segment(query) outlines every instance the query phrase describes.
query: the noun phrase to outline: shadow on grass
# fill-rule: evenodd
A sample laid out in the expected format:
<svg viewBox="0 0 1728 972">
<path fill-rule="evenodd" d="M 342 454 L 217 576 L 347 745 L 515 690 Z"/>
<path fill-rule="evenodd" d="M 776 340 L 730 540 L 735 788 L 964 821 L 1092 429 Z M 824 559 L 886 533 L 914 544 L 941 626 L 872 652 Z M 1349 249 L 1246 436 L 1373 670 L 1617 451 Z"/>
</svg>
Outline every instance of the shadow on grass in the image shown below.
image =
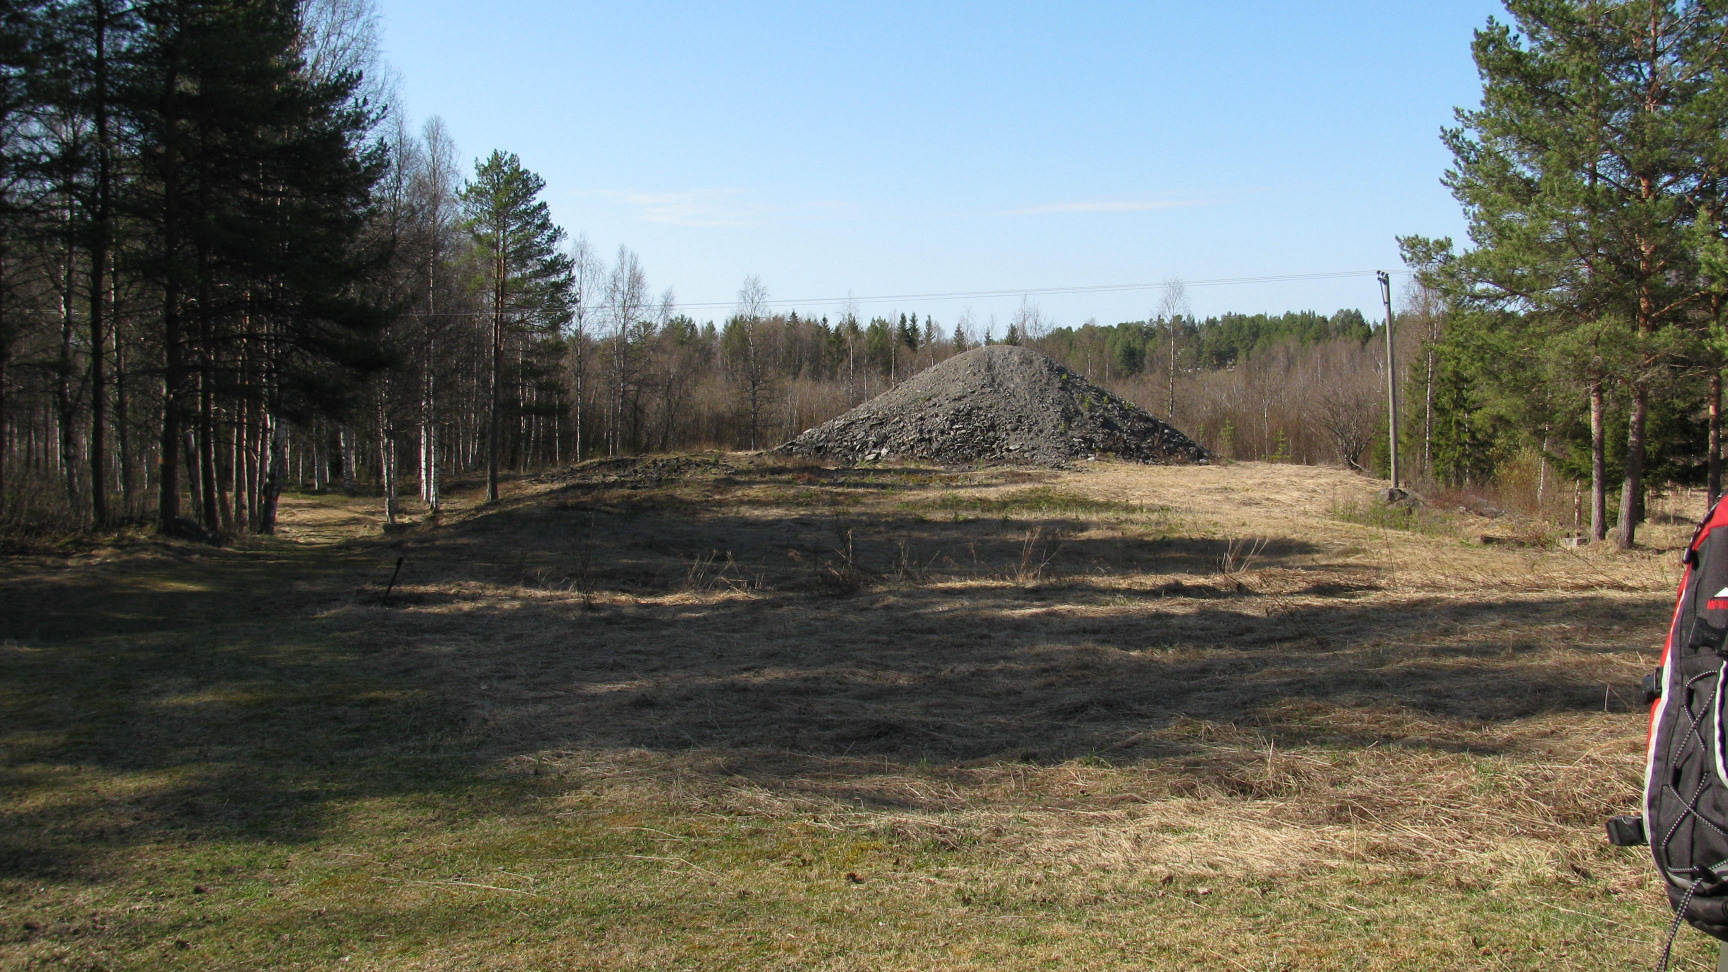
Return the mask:
<svg viewBox="0 0 1728 972">
<path fill-rule="evenodd" d="M 933 522 L 857 515 L 837 519 L 859 539 L 853 555 L 885 575 L 899 555 L 907 577 L 841 597 L 800 586 L 820 559 L 837 555 L 836 523 L 818 518 L 766 521 L 740 516 L 578 516 L 541 506 L 499 510 L 462 527 L 393 544 L 366 542 L 317 549 L 270 543 L 0 580 L 6 615 L 0 670 L 0 876 L 96 880 L 109 849 L 157 840 L 298 843 L 327 833 L 336 807 L 387 796 L 470 814 L 529 812 L 534 781 L 497 769 L 509 757 L 563 748 L 732 753 L 732 770 L 766 786 L 797 787 L 809 761 L 864 757 L 941 768 L 1004 760 L 1051 762 L 1100 753 L 1115 761 L 1180 757 L 1194 748 L 1165 731 L 1193 720 L 1254 725 L 1277 745 L 1406 745 L 1491 752 L 1481 727 L 1542 714 L 1600 710 L 1621 683 L 1621 710 L 1632 705 L 1630 668 L 1661 630 L 1661 598 L 1354 599 L 1372 586 L 1340 579 L 1317 546 L 1284 540 L 1262 546 L 1256 566 L 1314 573 L 1301 593 L 1329 601 L 1283 608 L 1250 590 L 1184 583 L 1132 590 L 1104 581 L 1119 573 L 1215 575 L 1230 545 L 1222 540 L 1082 536 L 1083 520 Z M 684 558 L 699 550 L 729 550 L 745 583 L 740 593 L 639 599 L 690 582 Z M 1024 584 L 1028 534 L 1048 536 L 1051 583 Z M 380 587 L 399 550 L 407 557 L 398 607 L 379 606 Z M 944 585 L 935 551 L 963 551 L 968 563 L 944 553 L 968 585 Z M 532 578 L 560 577 L 550 591 L 519 587 Z"/>
<path fill-rule="evenodd" d="M 1268 538 L 1260 541 L 1175 536 L 1159 512 L 1139 522 L 1100 524 L 1080 516 L 994 516 L 952 520 L 836 507 L 772 519 L 714 514 L 709 506 L 679 495 L 610 495 L 587 498 L 562 497 L 543 504 L 524 504 L 487 513 L 458 528 L 422 540 L 409 556 L 441 577 L 461 573 L 464 579 L 517 585 L 536 575 L 582 581 L 594 589 L 636 594 L 661 594 L 684 585 L 694 561 L 718 554 L 762 587 L 796 590 L 822 571 L 810 567 L 843 555 L 868 575 L 916 573 L 953 580 L 1022 575 L 1033 566 L 1068 578 L 1090 573 L 1217 574 L 1231 556 L 1255 567 L 1302 567 L 1320 572 L 1339 566 L 1319 560 L 1327 550 L 1307 541 Z"/>
</svg>

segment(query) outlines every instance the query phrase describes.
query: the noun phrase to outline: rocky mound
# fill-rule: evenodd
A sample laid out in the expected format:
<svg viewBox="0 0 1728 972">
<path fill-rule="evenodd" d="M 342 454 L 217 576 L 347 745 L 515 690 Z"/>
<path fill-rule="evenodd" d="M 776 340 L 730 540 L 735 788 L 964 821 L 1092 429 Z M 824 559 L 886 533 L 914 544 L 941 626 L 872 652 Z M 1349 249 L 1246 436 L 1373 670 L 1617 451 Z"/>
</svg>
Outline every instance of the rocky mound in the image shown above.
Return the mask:
<svg viewBox="0 0 1728 972">
<path fill-rule="evenodd" d="M 857 463 L 895 458 L 924 460 L 943 464 L 1006 463 L 1052 466 L 1090 457 L 1110 457 L 1154 464 L 1204 463 L 1208 453 L 1180 432 L 1132 404 L 1077 375 L 1036 350 L 998 344 L 971 350 L 933 367 L 827 423 L 804 432 L 774 451 L 844 463 Z"/>
</svg>

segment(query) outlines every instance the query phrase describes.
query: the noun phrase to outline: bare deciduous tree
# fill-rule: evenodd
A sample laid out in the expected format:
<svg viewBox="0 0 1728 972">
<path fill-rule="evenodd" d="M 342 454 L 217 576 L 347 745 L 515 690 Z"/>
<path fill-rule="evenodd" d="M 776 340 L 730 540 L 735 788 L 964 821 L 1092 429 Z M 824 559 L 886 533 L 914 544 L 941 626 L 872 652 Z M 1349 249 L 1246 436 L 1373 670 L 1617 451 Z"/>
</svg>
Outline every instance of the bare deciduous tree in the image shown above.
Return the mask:
<svg viewBox="0 0 1728 972">
<path fill-rule="evenodd" d="M 1378 382 L 1363 382 L 1364 373 L 1340 375 L 1320 387 L 1315 397 L 1315 420 L 1333 441 L 1339 460 L 1352 469 L 1363 470 L 1362 456 L 1372 444 L 1378 432 L 1378 408 L 1382 399 L 1378 392 Z"/>
<path fill-rule="evenodd" d="M 381 74 L 381 34 L 374 0 L 300 0 L 301 52 L 309 75 L 318 82 L 344 74 L 360 74 L 373 79 Z M 378 94 L 376 90 L 362 92 L 369 97 Z"/>
<path fill-rule="evenodd" d="M 1190 312 L 1185 285 L 1181 277 L 1173 277 L 1166 281 L 1164 296 L 1160 302 L 1158 317 L 1164 321 L 1166 326 L 1167 360 L 1167 380 L 1166 421 L 1175 425 L 1175 396 L 1177 353 L 1177 332 L 1182 318 Z"/>
<path fill-rule="evenodd" d="M 849 407 L 857 404 L 856 364 L 857 342 L 861 332 L 858 321 L 857 304 L 849 292 L 841 319 L 841 326 L 845 339 L 847 359 L 847 399 Z"/>
<path fill-rule="evenodd" d="M 569 250 L 573 269 L 572 318 L 567 336 L 570 343 L 569 359 L 573 415 L 573 456 L 578 463 L 583 458 L 584 384 L 588 364 L 587 351 L 590 342 L 589 329 L 605 305 L 607 269 L 584 235 L 578 236 Z"/>
<path fill-rule="evenodd" d="M 605 315 L 610 329 L 608 454 L 616 456 L 626 447 L 623 426 L 627 402 L 638 379 L 635 341 L 639 324 L 648 301 L 648 285 L 637 254 L 621 244 L 617 259 L 606 281 Z"/>
<path fill-rule="evenodd" d="M 451 262 L 456 249 L 458 176 L 455 146 L 441 118 L 434 117 L 426 122 L 422 134 L 421 164 L 416 174 L 415 185 L 422 237 L 417 251 L 423 296 L 419 333 L 420 351 L 419 461 L 421 498 L 435 513 L 440 507 L 441 430 L 444 420 L 440 410 L 441 392 L 440 376 L 445 366 L 441 352 L 446 343 L 451 325 L 443 306 L 454 288 Z"/>
<path fill-rule="evenodd" d="M 746 278 L 739 292 L 737 311 L 733 323 L 741 345 L 733 354 L 734 370 L 742 391 L 747 414 L 749 449 L 760 449 L 761 416 L 771 389 L 771 377 L 767 369 L 759 332 L 767 310 L 768 293 L 758 276 L 752 275 Z"/>
</svg>

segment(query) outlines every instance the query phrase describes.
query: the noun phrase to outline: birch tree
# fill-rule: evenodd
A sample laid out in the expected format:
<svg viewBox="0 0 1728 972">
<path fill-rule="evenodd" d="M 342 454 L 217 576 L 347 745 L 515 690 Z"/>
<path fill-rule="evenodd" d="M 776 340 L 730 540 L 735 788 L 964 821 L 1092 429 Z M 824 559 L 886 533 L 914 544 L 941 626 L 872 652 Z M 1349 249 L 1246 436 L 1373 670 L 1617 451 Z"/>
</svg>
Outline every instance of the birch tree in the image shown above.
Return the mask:
<svg viewBox="0 0 1728 972">
<path fill-rule="evenodd" d="M 1166 282 L 1164 295 L 1161 299 L 1157 316 L 1165 322 L 1167 371 L 1166 421 L 1175 424 L 1175 393 L 1177 369 L 1177 333 L 1181 320 L 1189 311 L 1185 284 L 1181 278 L 1173 277 Z"/>
<path fill-rule="evenodd" d="M 762 322 L 767 312 L 768 293 L 758 276 L 752 275 L 746 278 L 738 294 L 737 309 L 733 319 L 735 338 L 732 356 L 734 373 L 741 389 L 747 418 L 749 448 L 753 451 L 759 448 L 762 412 L 767 404 L 772 380 L 768 370 L 760 332 Z"/>
<path fill-rule="evenodd" d="M 605 302 L 606 271 L 602 261 L 588 242 L 586 235 L 579 235 L 569 250 L 572 270 L 571 313 L 568 335 L 570 342 L 570 382 L 572 387 L 573 431 L 572 457 L 579 463 L 584 455 L 584 423 L 585 381 L 589 364 L 587 357 L 590 340 L 590 329 L 598 319 Z"/>
<path fill-rule="evenodd" d="M 435 515 L 441 506 L 440 471 L 441 457 L 443 350 L 448 344 L 449 318 L 444 312 L 446 302 L 454 300 L 451 265 L 459 242 L 454 236 L 458 223 L 457 174 L 454 143 L 441 119 L 435 116 L 423 126 L 420 164 L 415 174 L 414 187 L 422 237 L 417 252 L 423 294 L 420 303 L 419 352 L 419 399 L 418 420 L 420 497 Z"/>
<path fill-rule="evenodd" d="M 624 431 L 626 402 L 637 379 L 635 336 L 649 299 L 646 277 L 636 253 L 621 245 L 615 262 L 606 278 L 605 313 L 609 327 L 608 436 L 608 455 L 616 456 L 627 448 Z"/>
</svg>

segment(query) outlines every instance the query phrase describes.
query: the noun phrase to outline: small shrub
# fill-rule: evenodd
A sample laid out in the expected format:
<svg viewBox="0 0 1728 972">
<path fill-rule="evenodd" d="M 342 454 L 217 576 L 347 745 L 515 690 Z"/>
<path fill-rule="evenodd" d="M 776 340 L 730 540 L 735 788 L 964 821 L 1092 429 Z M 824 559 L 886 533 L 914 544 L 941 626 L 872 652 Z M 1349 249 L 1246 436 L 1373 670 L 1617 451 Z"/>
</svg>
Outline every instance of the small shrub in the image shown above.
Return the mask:
<svg viewBox="0 0 1728 972">
<path fill-rule="evenodd" d="M 726 591 L 734 593 L 749 593 L 762 587 L 762 578 L 758 576 L 753 578 L 746 576 L 730 551 L 724 552 L 724 562 L 719 559 L 721 555 L 719 551 L 711 550 L 707 554 L 696 556 L 692 561 L 682 587 L 684 591 L 691 593 L 718 593 Z"/>
<path fill-rule="evenodd" d="M 794 550 L 788 552 L 794 562 L 810 566 L 809 585 L 815 589 L 841 595 L 854 593 L 881 579 L 881 575 L 861 564 L 857 555 L 853 526 L 836 520 L 833 525 L 838 543 L 831 555 L 812 560 Z M 906 563 L 906 552 L 903 544 L 901 550 L 902 563 Z"/>
<path fill-rule="evenodd" d="M 1431 511 L 1373 502 L 1366 503 L 1334 504 L 1329 512 L 1332 518 L 1346 522 L 1383 529 L 1399 530 L 1428 535 L 1451 535 L 1456 532 L 1449 518 Z"/>
</svg>

